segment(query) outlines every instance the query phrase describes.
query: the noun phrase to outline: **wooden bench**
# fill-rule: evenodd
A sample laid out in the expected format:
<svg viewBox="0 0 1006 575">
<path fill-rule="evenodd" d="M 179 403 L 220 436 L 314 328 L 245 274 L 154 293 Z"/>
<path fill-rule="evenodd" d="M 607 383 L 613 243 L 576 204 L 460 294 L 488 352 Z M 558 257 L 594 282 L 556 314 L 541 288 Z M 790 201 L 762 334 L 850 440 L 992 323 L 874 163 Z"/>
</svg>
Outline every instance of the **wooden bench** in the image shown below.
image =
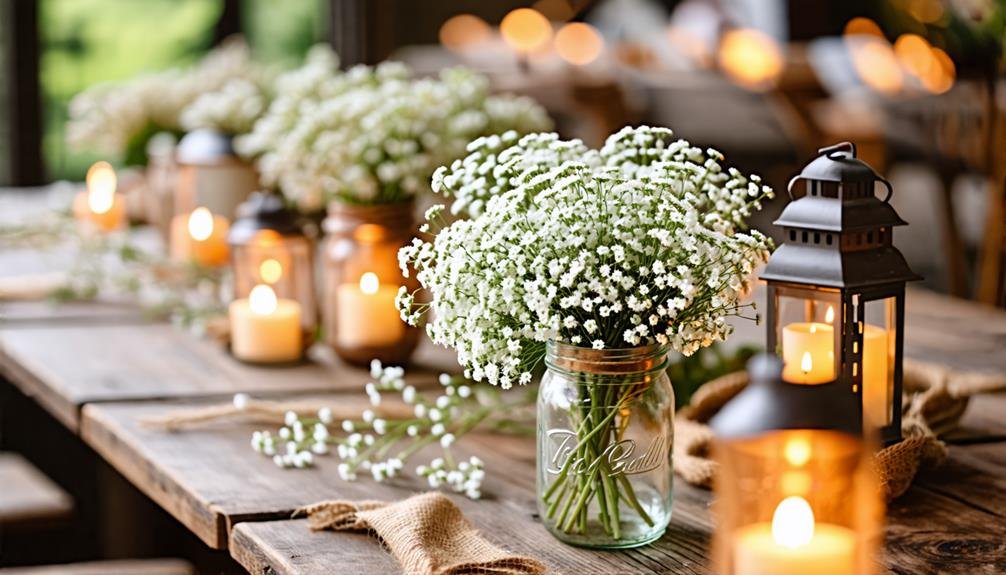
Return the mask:
<svg viewBox="0 0 1006 575">
<path fill-rule="evenodd" d="M 70 517 L 74 509 L 73 498 L 17 453 L 0 453 L 0 530 L 17 530 L 28 527 L 39 527 L 57 523 Z"/>
</svg>

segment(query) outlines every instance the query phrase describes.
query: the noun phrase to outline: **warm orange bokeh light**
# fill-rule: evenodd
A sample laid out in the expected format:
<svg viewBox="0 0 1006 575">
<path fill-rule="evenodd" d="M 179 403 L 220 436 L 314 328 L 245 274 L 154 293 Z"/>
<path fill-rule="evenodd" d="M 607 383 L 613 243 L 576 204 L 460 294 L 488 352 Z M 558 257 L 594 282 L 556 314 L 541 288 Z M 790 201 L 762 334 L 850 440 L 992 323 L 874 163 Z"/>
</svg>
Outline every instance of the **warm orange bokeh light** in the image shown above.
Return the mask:
<svg viewBox="0 0 1006 575">
<path fill-rule="evenodd" d="M 854 42 L 849 44 L 855 70 L 865 84 L 876 91 L 886 94 L 893 94 L 902 90 L 904 83 L 903 75 L 897 59 L 887 40 L 868 38 L 861 41 Z"/>
<path fill-rule="evenodd" d="M 923 82 L 927 89 L 934 93 L 943 93 L 952 88 L 956 77 L 956 68 L 953 61 L 947 53 L 941 49 L 934 47 L 932 50 L 932 54 L 937 63 L 932 75 L 928 79 L 924 79 Z"/>
<path fill-rule="evenodd" d="M 919 80 L 922 85 L 927 91 L 938 94 L 945 92 L 953 86 L 956 74 L 956 70 L 952 60 L 942 49 L 934 47 L 924 38 L 915 34 L 904 34 L 897 39 L 894 46 L 894 51 L 898 60 L 905 69 Z"/>
<path fill-rule="evenodd" d="M 720 46 L 719 59 L 720 68 L 736 83 L 748 89 L 764 89 L 775 83 L 783 69 L 783 54 L 777 42 L 769 36 L 759 31 L 751 29 L 738 29 L 729 31 L 724 35 Z"/>
<path fill-rule="evenodd" d="M 519 52 L 526 53 L 533 52 L 544 47 L 550 40 L 552 36 L 552 30 L 550 22 L 540 13 L 530 8 L 520 8 L 510 12 L 505 16 L 500 25 L 501 35 L 506 43 Z"/>
<path fill-rule="evenodd" d="M 944 15 L 944 9 L 942 0 L 907 0 L 907 10 L 910 15 L 918 21 L 922 23 L 929 24 L 934 23 L 942 19 Z"/>
<path fill-rule="evenodd" d="M 561 58 L 570 63 L 577 65 L 585 65 L 597 59 L 604 48 L 604 42 L 598 31 L 590 24 L 575 22 L 564 25 L 557 33 L 555 37 L 555 49 Z"/>
<path fill-rule="evenodd" d="M 844 33 L 847 36 L 859 35 L 874 36 L 884 39 L 884 34 L 878 25 L 871 19 L 863 17 L 857 17 L 850 20 L 845 26 Z"/>
<path fill-rule="evenodd" d="M 452 51 L 462 51 L 470 47 L 487 41 L 491 38 L 492 32 L 490 26 L 483 20 L 477 16 L 469 14 L 460 14 L 450 18 L 444 22 L 439 31 L 439 40 L 442 45 Z"/>
<path fill-rule="evenodd" d="M 117 185 L 117 177 L 115 171 L 109 163 L 104 161 L 99 161 L 90 167 L 86 176 L 86 187 L 88 192 L 87 201 L 89 209 L 95 214 L 103 214 L 108 212 L 112 209 L 115 199 L 115 193 Z"/>
</svg>

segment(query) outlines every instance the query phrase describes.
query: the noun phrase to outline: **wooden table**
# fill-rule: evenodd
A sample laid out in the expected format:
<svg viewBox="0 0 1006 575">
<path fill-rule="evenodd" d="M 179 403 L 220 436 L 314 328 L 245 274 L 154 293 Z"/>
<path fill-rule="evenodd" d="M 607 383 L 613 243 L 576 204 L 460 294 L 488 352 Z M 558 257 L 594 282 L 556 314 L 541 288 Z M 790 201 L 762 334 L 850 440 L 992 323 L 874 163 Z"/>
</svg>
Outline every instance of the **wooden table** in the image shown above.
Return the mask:
<svg viewBox="0 0 1006 575">
<path fill-rule="evenodd" d="M 173 433 L 141 425 L 140 418 L 220 402 L 241 391 L 263 396 L 316 396 L 334 403 L 360 402 L 367 372 L 344 365 L 322 351 L 312 363 L 289 369 L 258 369 L 235 362 L 223 349 L 162 324 L 117 321 L 92 323 L 54 312 L 42 319 L 0 323 L 0 368 L 9 381 L 40 404 L 138 488 L 212 548 L 225 549 L 250 572 L 287 574 L 396 572 L 396 562 L 373 540 L 364 534 L 311 533 L 303 520 L 288 519 L 295 508 L 324 499 L 399 499 L 426 488 L 410 474 L 385 485 L 364 478 L 352 484 L 337 479 L 335 456 L 320 457 L 314 470 L 283 470 L 250 449 L 248 442 L 255 425 L 233 422 Z M 924 473 L 906 496 L 891 505 L 884 565 L 892 573 L 1006 573 L 1006 394 L 977 397 L 967 411 L 949 462 L 941 471 Z M 534 501 L 534 447 L 533 440 L 477 436 L 458 442 L 459 453 L 475 453 L 486 461 L 488 472 L 483 501 L 473 502 L 452 493 L 451 497 L 485 534 L 507 548 L 541 558 L 556 573 L 708 573 L 709 492 L 676 482 L 674 516 L 667 535 L 654 545 L 630 551 L 596 552 L 565 546 L 547 534 L 536 515 Z M 968 368 L 1006 373 L 1006 313 L 914 290 L 908 300 L 907 354 L 911 356 Z M 423 369 L 409 371 L 411 379 L 428 379 L 451 363 L 428 347 L 421 354 Z M 761 340 L 762 328 L 748 329 L 737 337 Z"/>
</svg>

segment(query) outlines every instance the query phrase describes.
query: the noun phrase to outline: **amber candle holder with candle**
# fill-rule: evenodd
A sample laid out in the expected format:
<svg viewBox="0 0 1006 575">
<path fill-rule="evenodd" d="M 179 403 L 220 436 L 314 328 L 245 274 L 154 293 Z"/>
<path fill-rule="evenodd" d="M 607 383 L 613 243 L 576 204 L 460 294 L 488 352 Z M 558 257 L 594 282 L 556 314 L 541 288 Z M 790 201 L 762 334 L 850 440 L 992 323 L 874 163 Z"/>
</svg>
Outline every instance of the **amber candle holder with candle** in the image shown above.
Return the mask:
<svg viewBox="0 0 1006 575">
<path fill-rule="evenodd" d="M 79 192 L 75 197 L 73 203 L 73 212 L 76 219 L 87 229 L 106 233 L 120 229 L 126 224 L 126 204 L 124 199 L 116 193 L 117 183 L 117 177 L 115 171 L 108 162 L 100 161 L 90 167 L 86 176 L 86 191 Z"/>
<path fill-rule="evenodd" d="M 748 363 L 750 385 L 722 409 L 710 422 L 716 436 L 712 455 L 719 464 L 715 485 L 713 554 L 717 572 L 726 575 L 867 575 L 875 573 L 875 556 L 882 531 L 883 508 L 871 462 L 872 446 L 855 412 L 855 397 L 846 392 L 839 381 L 814 385 L 784 382 L 782 362 L 778 357 L 761 354 Z"/>
<path fill-rule="evenodd" d="M 238 217 L 231 226 L 228 238 L 234 274 L 234 298 L 246 298 L 257 285 L 269 285 L 278 297 L 296 301 L 300 305 L 302 328 L 305 334 L 304 343 L 310 343 L 316 330 L 318 317 L 315 293 L 314 244 L 306 235 L 300 218 L 293 210 L 288 209 L 282 196 L 275 193 L 255 192 L 238 209 Z"/>
<path fill-rule="evenodd" d="M 905 224 L 889 203 L 893 188 L 868 165 L 856 158 L 856 147 L 848 142 L 820 150 L 820 155 L 789 183 L 790 202 L 775 223 L 783 228 L 785 240 L 773 254 L 760 277 L 767 281 L 767 349 L 777 351 L 785 362 L 782 378 L 791 383 L 815 385 L 838 381 L 839 387 L 855 398 L 853 412 L 868 429 L 878 429 L 885 444 L 901 440 L 902 371 L 905 282 L 919 279 L 893 244 L 893 228 Z M 882 200 L 874 192 L 876 182 L 887 188 Z"/>
<path fill-rule="evenodd" d="M 374 205 L 353 205 L 336 202 L 331 205 L 324 226 L 327 237 L 324 249 L 323 273 L 324 299 L 322 306 L 324 331 L 327 343 L 347 362 L 366 366 L 374 358 L 390 364 L 405 364 L 411 356 L 418 342 L 419 330 L 404 323 L 394 303 L 400 286 L 406 285 L 415 290 L 414 280 L 407 281 L 400 271 L 397 254 L 400 248 L 410 242 L 415 233 L 414 202 Z"/>
<path fill-rule="evenodd" d="M 192 262 L 205 267 L 222 267 L 228 263 L 229 252 L 226 240 L 229 228 L 229 221 L 222 216 L 214 214 L 204 207 L 198 207 L 190 213 L 178 214 L 172 220 L 170 236 L 170 255 L 173 260 L 184 262 Z"/>
</svg>

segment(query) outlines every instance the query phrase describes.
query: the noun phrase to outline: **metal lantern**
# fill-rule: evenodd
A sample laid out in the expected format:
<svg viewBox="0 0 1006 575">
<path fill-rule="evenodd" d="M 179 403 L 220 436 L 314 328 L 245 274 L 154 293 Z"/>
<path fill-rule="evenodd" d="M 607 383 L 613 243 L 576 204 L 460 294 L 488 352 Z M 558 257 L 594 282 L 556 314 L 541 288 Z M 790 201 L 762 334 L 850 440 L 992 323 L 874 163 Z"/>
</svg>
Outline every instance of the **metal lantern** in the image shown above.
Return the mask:
<svg viewBox="0 0 1006 575">
<path fill-rule="evenodd" d="M 727 404 L 710 422 L 715 434 L 713 457 L 718 462 L 713 509 L 716 526 L 713 543 L 716 572 L 725 575 L 805 575 L 813 572 L 837 575 L 867 575 L 875 572 L 875 556 L 881 531 L 883 509 L 871 460 L 872 451 L 853 408 L 856 400 L 838 381 L 813 386 L 789 383 L 782 379 L 783 365 L 778 357 L 765 354 L 753 358 L 748 366 L 750 385 Z"/>
<path fill-rule="evenodd" d="M 893 186 L 857 157 L 855 145 L 846 142 L 819 150 L 820 155 L 789 183 L 790 202 L 775 223 L 784 229 L 784 242 L 773 254 L 760 278 L 767 280 L 767 346 L 781 355 L 785 365 L 782 378 L 793 383 L 819 384 L 837 381 L 842 389 L 856 397 L 854 413 L 867 428 L 878 428 L 885 444 L 901 440 L 902 367 L 905 283 L 918 279 L 892 242 L 894 227 L 906 224 L 889 204 Z M 888 190 L 883 200 L 874 195 L 874 187 L 879 180 Z"/>
<path fill-rule="evenodd" d="M 302 323 L 305 333 L 313 335 L 317 325 L 317 313 L 313 256 L 313 243 L 305 234 L 297 214 L 287 208 L 281 195 L 256 191 L 238 209 L 238 215 L 228 235 L 234 274 L 235 298 L 247 298 L 255 285 L 264 284 L 271 286 L 278 297 L 295 300 L 300 304 Z"/>
<path fill-rule="evenodd" d="M 229 219 L 235 217 L 237 208 L 258 186 L 258 174 L 253 166 L 239 157 L 234 150 L 232 136 L 214 130 L 200 129 L 189 133 L 182 138 L 176 149 L 177 172 L 175 177 L 174 213 L 188 213 L 200 206 L 206 207 L 213 213 L 223 215 Z"/>
</svg>

